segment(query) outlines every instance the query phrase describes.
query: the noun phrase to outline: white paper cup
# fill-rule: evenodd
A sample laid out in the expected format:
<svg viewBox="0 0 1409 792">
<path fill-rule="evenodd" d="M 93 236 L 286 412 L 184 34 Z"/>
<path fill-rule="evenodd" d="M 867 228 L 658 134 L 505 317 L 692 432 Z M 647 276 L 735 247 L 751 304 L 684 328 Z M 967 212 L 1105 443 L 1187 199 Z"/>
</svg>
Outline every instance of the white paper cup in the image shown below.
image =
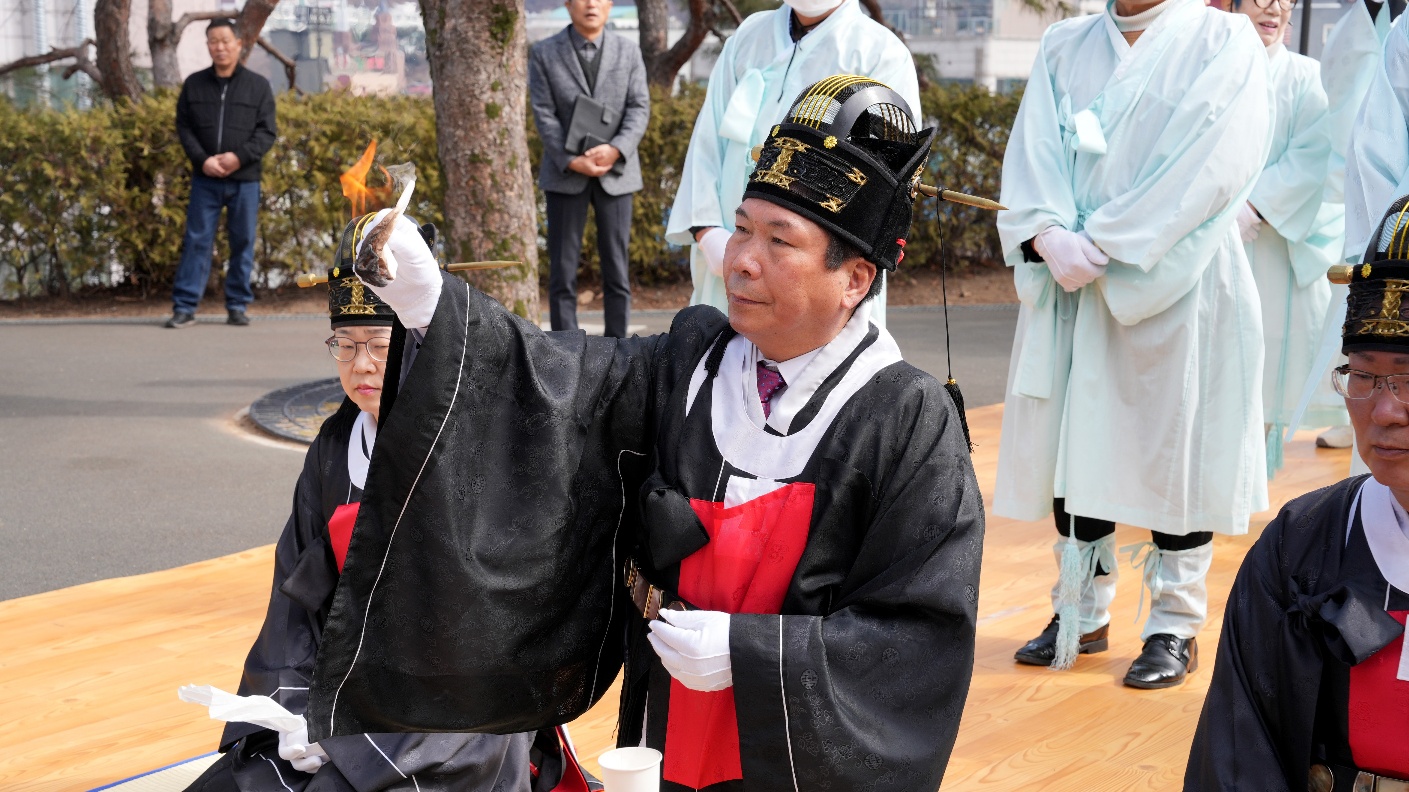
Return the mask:
<svg viewBox="0 0 1409 792">
<path fill-rule="evenodd" d="M 662 754 L 654 749 L 642 747 L 629 747 L 610 750 L 600 756 L 599 761 L 606 792 L 659 792 L 660 784 L 660 764 L 662 760 Z"/>
</svg>

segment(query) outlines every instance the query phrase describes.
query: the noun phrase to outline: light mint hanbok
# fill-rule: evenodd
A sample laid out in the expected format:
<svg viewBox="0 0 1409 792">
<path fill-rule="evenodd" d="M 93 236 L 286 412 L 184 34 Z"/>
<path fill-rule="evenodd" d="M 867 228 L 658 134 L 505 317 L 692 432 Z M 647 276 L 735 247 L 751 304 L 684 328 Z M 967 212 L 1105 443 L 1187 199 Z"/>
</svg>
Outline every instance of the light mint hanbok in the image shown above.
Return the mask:
<svg viewBox="0 0 1409 792">
<path fill-rule="evenodd" d="M 1257 237 L 1244 245 L 1261 299 L 1265 349 L 1262 392 L 1267 433 L 1267 467 L 1269 477 L 1282 466 L 1283 439 L 1319 351 L 1322 328 L 1330 305 L 1331 289 L 1325 271 L 1340 259 L 1343 245 L 1343 206 L 1324 201 L 1332 148 L 1328 102 L 1317 61 L 1288 51 L 1280 42 L 1267 49 L 1275 104 L 1270 157 L 1249 199 L 1264 220 Z M 1312 426 L 1326 426 L 1344 421 L 1344 409 L 1335 393 L 1324 386 L 1301 421 Z"/>
<path fill-rule="evenodd" d="M 1250 195 L 1268 157 L 1272 118 L 1268 57 L 1248 18 L 1207 8 L 1198 0 L 1168 0 L 1169 5 L 1132 47 L 1125 42 L 1108 12 L 1056 22 L 1045 32 L 1004 161 L 999 235 L 1022 302 L 1005 403 L 994 513 L 1034 521 L 1051 513 L 1053 496 L 1065 497 L 1068 512 L 1182 536 L 1192 532 L 1245 533 L 1250 514 L 1268 508 L 1261 390 L 1263 347 L 1258 293 L 1235 224 L 1235 214 Z M 1075 293 L 1064 293 L 1042 263 L 1025 262 L 1021 244 L 1052 224 L 1087 232 L 1111 259 L 1104 276 Z"/>
</svg>

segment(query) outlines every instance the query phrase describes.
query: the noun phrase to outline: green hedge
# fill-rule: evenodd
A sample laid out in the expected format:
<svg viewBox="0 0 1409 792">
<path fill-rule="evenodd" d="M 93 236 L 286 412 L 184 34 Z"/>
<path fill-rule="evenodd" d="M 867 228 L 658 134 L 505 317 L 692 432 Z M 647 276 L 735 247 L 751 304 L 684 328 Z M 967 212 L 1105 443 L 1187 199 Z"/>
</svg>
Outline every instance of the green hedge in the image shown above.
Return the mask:
<svg viewBox="0 0 1409 792">
<path fill-rule="evenodd" d="M 130 105 L 102 107 L 86 111 L 24 110 L 0 104 L 0 207 L 0 283 L 5 297 L 118 286 L 149 292 L 169 289 L 180 253 L 191 168 L 174 134 L 174 92 L 161 92 Z M 341 93 L 326 93 L 300 98 L 282 96 L 278 103 L 279 140 L 264 161 L 255 282 L 266 289 L 286 282 L 289 276 L 329 261 L 349 212 L 337 177 L 360 157 L 369 139 L 378 139 L 378 162 L 416 161 L 419 174 L 414 214 L 424 221 L 439 222 L 443 186 L 436 157 L 433 113 L 428 101 L 407 97 L 369 99 Z"/>
<path fill-rule="evenodd" d="M 0 217 L 0 296 L 68 293 L 113 288 L 158 293 L 169 289 L 179 255 L 191 171 L 174 133 L 174 92 L 159 92 L 130 105 L 106 105 L 90 110 L 22 110 L 0 98 Z M 280 138 L 264 163 L 256 284 L 267 289 L 286 283 L 290 274 L 318 267 L 329 260 L 348 211 L 337 177 L 357 160 L 369 140 L 378 139 L 378 163 L 415 161 L 420 174 L 413 213 L 421 220 L 440 223 L 444 189 L 436 157 L 433 107 L 426 99 L 406 97 L 372 98 L 337 92 L 278 99 Z M 688 85 L 677 95 L 654 94 L 652 122 L 639 148 L 646 188 L 636 196 L 630 247 L 632 277 L 639 284 L 687 279 L 686 252 L 664 243 L 663 230 L 704 88 Z M 929 178 L 948 188 L 996 198 L 1003 147 L 1019 98 L 952 86 L 933 86 L 921 98 L 926 116 L 938 120 L 941 132 Z M 905 266 L 932 267 L 939 263 L 941 234 L 952 264 L 993 264 L 999 259 L 991 213 L 927 201 L 921 207 Z M 585 278 L 594 278 L 595 244 L 590 229 L 584 249 Z M 539 148 L 530 120 L 528 130 L 536 170 Z"/>
</svg>

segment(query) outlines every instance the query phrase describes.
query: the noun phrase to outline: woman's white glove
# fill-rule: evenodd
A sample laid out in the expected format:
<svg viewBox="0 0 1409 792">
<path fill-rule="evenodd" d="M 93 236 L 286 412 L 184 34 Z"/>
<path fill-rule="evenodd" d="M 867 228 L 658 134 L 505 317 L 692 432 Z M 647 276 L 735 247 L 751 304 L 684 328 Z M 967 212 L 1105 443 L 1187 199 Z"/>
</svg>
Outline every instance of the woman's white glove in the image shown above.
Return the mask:
<svg viewBox="0 0 1409 792">
<path fill-rule="evenodd" d="M 1259 235 L 1259 231 L 1263 221 L 1251 204 L 1246 201 L 1237 214 L 1237 223 L 1241 239 L 1245 243 L 1255 240 Z"/>
<path fill-rule="evenodd" d="M 1086 232 L 1074 233 L 1056 225 L 1045 229 L 1034 238 L 1033 245 L 1048 267 L 1053 277 L 1066 292 L 1074 292 L 1094 281 L 1104 273 L 1108 258 L 1095 244 Z"/>
<path fill-rule="evenodd" d="M 670 675 L 691 690 L 708 692 L 723 690 L 732 686 L 732 672 L 729 648 L 729 614 L 715 611 L 684 611 L 662 610 L 658 619 L 650 623 L 648 639 Z"/>
<path fill-rule="evenodd" d="M 309 744 L 306 725 L 292 732 L 279 732 L 278 751 L 279 756 L 289 762 L 296 770 L 311 774 L 316 772 L 327 760 L 327 755 L 317 743 Z"/>
<path fill-rule="evenodd" d="M 390 306 L 406 328 L 421 328 L 429 326 L 439 299 L 442 286 L 441 273 L 434 256 L 414 222 L 403 215 L 398 218 L 382 253 L 392 282 L 379 288 L 367 284 L 381 300 Z M 378 213 L 368 228 L 373 226 L 392 210 L 386 209 Z M 366 243 L 365 239 L 358 245 L 358 250 Z"/>
<path fill-rule="evenodd" d="M 716 276 L 723 277 L 723 263 L 727 243 L 732 234 L 723 228 L 714 226 L 703 233 L 698 242 L 699 248 L 704 256 L 710 272 Z"/>
</svg>

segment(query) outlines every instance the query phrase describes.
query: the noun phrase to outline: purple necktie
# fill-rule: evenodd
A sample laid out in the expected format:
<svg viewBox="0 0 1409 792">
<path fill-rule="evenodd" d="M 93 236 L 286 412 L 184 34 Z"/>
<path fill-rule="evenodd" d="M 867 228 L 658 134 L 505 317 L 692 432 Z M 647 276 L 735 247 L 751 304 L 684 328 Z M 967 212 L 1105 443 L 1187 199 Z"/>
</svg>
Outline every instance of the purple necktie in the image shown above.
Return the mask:
<svg viewBox="0 0 1409 792">
<path fill-rule="evenodd" d="M 768 367 L 760 360 L 757 365 L 757 386 L 762 407 L 766 418 L 771 414 L 770 400 L 775 394 L 787 385 L 779 372 Z"/>
</svg>

